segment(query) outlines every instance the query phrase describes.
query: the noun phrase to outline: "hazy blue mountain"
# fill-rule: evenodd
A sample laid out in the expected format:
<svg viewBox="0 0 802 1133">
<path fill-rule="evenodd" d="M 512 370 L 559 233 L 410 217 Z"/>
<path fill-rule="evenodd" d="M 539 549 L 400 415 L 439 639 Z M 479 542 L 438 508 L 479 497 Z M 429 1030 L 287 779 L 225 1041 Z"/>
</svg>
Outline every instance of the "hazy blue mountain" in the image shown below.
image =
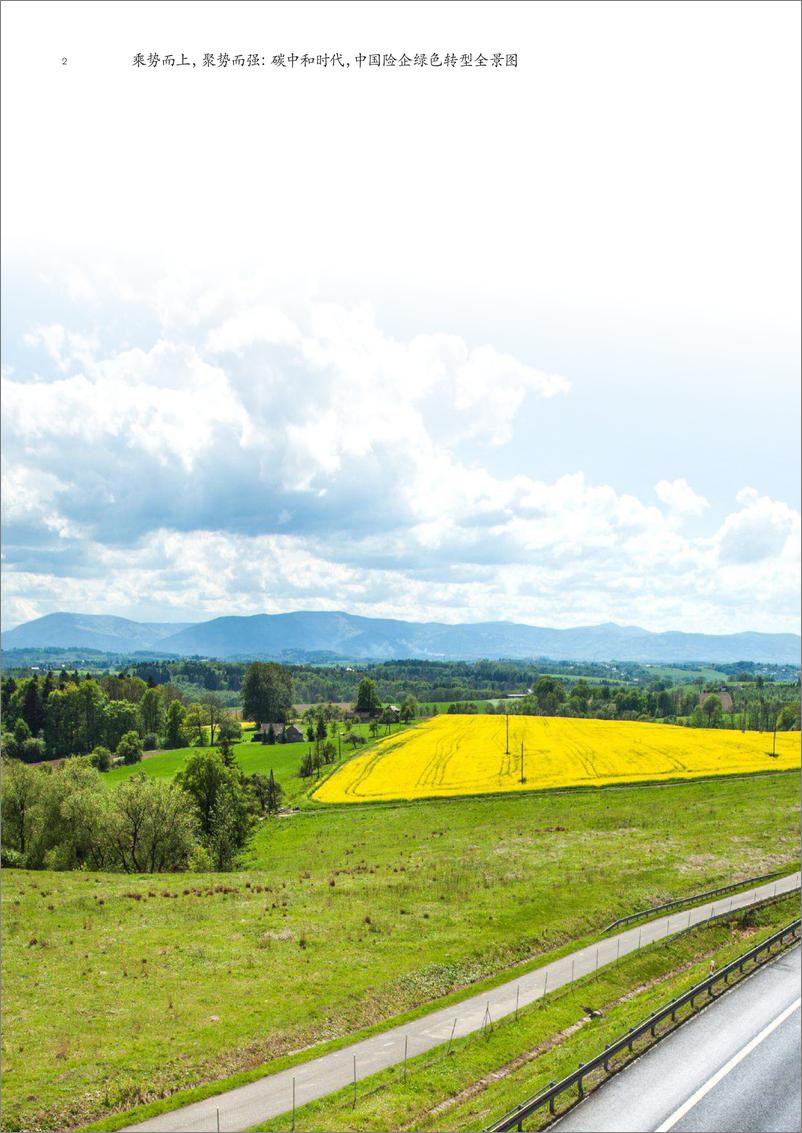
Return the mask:
<svg viewBox="0 0 802 1133">
<path fill-rule="evenodd" d="M 143 623 L 115 616 L 72 613 L 54 613 L 23 624 L 1 635 L 2 649 L 56 647 L 67 648 L 76 646 L 91 649 L 123 653 L 152 648 L 164 638 L 186 628 L 189 623 Z"/>
<path fill-rule="evenodd" d="M 676 632 L 654 633 L 636 627 L 607 624 L 567 629 L 552 629 L 501 621 L 458 625 L 362 617 L 341 612 L 304 611 L 285 614 L 221 617 L 198 623 L 141 623 L 111 616 L 59 613 L 36 619 L 1 635 L 4 649 L 55 646 L 79 646 L 121 652 L 157 647 L 165 653 L 214 657 L 282 657 L 319 654 L 353 660 L 377 660 L 413 658 L 443 659 L 524 658 L 548 657 L 556 660 L 683 661 L 733 662 L 743 660 L 784 664 L 798 664 L 801 640 L 798 635 L 751 633 L 712 635 Z"/>
</svg>

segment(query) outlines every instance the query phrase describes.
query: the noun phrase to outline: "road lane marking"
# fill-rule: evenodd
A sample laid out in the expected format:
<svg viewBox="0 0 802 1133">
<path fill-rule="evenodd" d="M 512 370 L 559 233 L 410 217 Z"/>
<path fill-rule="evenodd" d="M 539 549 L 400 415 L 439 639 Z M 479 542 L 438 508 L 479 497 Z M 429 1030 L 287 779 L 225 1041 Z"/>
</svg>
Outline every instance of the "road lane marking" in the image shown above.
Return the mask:
<svg viewBox="0 0 802 1133">
<path fill-rule="evenodd" d="M 753 1050 L 798 1009 L 802 1003 L 802 998 L 798 998 L 795 1002 L 790 1005 L 758 1034 L 754 1037 L 684 1103 L 662 1124 L 658 1128 L 656 1133 L 667 1133 L 732 1070 Z"/>
</svg>

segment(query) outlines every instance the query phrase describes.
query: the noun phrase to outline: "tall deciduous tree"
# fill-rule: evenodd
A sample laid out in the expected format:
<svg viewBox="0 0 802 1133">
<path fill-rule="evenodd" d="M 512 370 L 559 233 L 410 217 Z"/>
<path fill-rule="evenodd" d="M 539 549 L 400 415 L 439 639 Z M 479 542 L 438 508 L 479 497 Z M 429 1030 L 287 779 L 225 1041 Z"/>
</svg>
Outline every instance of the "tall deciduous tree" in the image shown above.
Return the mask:
<svg viewBox="0 0 802 1133">
<path fill-rule="evenodd" d="M 274 662 L 254 662 L 248 666 L 244 676 L 241 690 L 244 718 L 261 723 L 281 723 L 285 722 L 292 706 L 293 691 L 291 675 L 286 668 Z"/>
<path fill-rule="evenodd" d="M 381 708 L 381 704 L 376 686 L 375 681 L 367 677 L 361 680 L 358 689 L 357 698 L 355 704 L 355 711 L 362 713 L 377 714 Z"/>
<path fill-rule="evenodd" d="M 141 726 L 144 733 L 152 733 L 158 735 L 162 732 L 164 720 L 164 710 L 161 696 L 156 688 L 148 688 L 139 703 L 139 711 Z"/>
<path fill-rule="evenodd" d="M 203 694 L 200 702 L 206 717 L 205 721 L 210 730 L 210 744 L 214 745 L 216 731 L 225 713 L 225 707 L 222 698 L 216 692 L 208 691 Z"/>
<path fill-rule="evenodd" d="M 185 725 L 186 711 L 183 706 L 178 700 L 174 699 L 170 703 L 167 710 L 165 730 L 166 747 L 171 748 L 177 748 L 183 746 L 185 735 Z"/>
</svg>

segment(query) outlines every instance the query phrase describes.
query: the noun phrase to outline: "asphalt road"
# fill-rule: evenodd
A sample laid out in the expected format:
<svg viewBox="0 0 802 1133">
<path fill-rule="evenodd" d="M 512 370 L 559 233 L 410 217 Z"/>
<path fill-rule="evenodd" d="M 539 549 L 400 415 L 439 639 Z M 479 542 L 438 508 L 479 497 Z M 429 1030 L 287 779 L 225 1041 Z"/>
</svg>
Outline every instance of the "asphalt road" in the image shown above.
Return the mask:
<svg viewBox="0 0 802 1133">
<path fill-rule="evenodd" d="M 802 951 L 798 946 L 760 969 L 621 1071 L 551 1127 L 549 1132 L 588 1131 L 706 1133 L 792 1133 L 800 1130 L 802 1115 L 800 1104 L 800 980 Z"/>
<path fill-rule="evenodd" d="M 126 1129 L 164 1133 L 215 1133 L 219 1126 L 221 1133 L 236 1133 L 292 1109 L 293 1081 L 297 1107 L 348 1086 L 357 1081 L 403 1061 L 406 1047 L 410 1058 L 449 1041 L 481 1029 L 489 1018 L 492 1022 L 542 997 L 545 992 L 558 988 L 640 947 L 731 909 L 743 908 L 774 895 L 799 889 L 801 875 L 797 873 L 748 891 L 642 924 L 580 950 L 486 992 L 322 1056 L 207 1099 L 158 1116 Z"/>
</svg>

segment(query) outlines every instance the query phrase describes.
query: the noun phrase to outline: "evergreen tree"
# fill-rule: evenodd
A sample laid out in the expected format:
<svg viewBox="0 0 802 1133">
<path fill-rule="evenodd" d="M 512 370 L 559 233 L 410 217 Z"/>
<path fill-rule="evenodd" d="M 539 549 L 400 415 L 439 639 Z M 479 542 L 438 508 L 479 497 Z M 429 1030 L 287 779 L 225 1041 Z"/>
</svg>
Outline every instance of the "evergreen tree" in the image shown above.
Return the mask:
<svg viewBox="0 0 802 1133">
<path fill-rule="evenodd" d="M 276 813 L 279 808 L 283 790 L 280 785 L 276 782 L 272 768 L 269 773 L 266 797 L 267 810 L 269 814 Z"/>
<path fill-rule="evenodd" d="M 45 718 L 45 714 L 37 678 L 33 677 L 29 680 L 24 692 L 21 711 L 21 715 L 30 729 L 31 735 L 38 735 L 43 729 Z"/>
<path fill-rule="evenodd" d="M 43 706 L 46 706 L 47 699 L 56 686 L 55 679 L 52 670 L 48 670 L 43 684 L 41 693 Z"/>
<path fill-rule="evenodd" d="M 237 765 L 233 750 L 233 741 L 226 735 L 220 735 L 218 739 L 218 749 L 222 760 L 225 766 L 229 768 L 233 768 Z"/>
</svg>

